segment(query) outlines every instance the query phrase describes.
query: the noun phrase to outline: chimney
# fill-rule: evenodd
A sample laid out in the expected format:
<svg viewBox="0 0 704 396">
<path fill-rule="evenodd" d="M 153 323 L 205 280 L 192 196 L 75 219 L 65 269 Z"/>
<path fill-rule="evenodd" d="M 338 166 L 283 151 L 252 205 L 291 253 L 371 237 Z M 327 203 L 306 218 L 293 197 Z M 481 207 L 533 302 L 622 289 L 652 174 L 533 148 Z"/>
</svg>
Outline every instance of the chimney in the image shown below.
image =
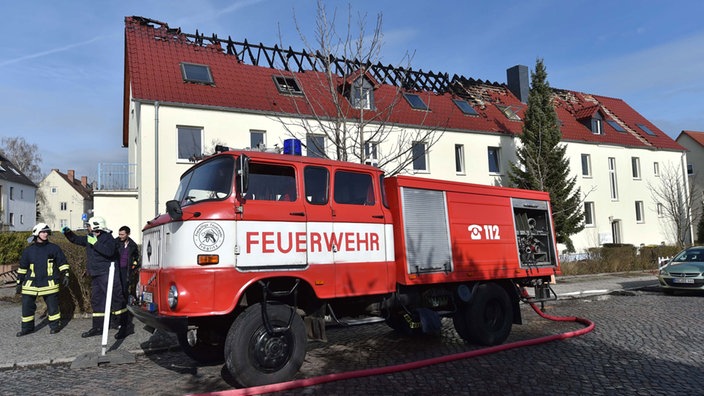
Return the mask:
<svg viewBox="0 0 704 396">
<path fill-rule="evenodd" d="M 527 103 L 529 91 L 529 78 L 528 67 L 523 65 L 517 65 L 508 69 L 507 70 L 507 84 L 510 91 L 523 103 Z"/>
<path fill-rule="evenodd" d="M 84 188 L 88 188 L 87 177 L 88 176 L 81 176 L 81 184 Z"/>
<path fill-rule="evenodd" d="M 67 173 L 67 177 L 68 175 L 69 182 L 73 183 L 74 182 L 75 172 L 74 170 L 68 170 Z"/>
</svg>

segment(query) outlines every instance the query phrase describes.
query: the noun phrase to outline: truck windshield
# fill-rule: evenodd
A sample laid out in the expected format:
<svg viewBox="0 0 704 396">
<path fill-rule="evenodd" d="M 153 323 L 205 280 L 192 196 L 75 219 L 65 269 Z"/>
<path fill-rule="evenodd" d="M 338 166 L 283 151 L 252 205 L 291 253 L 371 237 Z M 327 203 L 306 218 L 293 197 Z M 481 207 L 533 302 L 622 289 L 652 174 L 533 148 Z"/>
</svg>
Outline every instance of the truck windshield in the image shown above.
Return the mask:
<svg viewBox="0 0 704 396">
<path fill-rule="evenodd" d="M 192 169 L 182 177 L 174 199 L 179 201 L 182 206 L 206 200 L 220 200 L 224 199 L 230 195 L 232 188 L 232 183 L 234 171 L 234 158 L 230 156 L 222 156 L 202 163 Z"/>
</svg>

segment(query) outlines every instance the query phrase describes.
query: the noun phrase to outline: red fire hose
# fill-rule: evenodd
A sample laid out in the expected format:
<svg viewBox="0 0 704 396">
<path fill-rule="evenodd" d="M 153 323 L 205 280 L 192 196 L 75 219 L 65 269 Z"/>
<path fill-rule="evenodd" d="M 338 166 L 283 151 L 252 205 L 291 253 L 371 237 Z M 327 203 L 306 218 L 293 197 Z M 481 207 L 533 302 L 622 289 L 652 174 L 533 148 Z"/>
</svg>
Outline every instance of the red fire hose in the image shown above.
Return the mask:
<svg viewBox="0 0 704 396">
<path fill-rule="evenodd" d="M 252 395 L 282 391 L 322 384 L 330 382 L 376 375 L 380 375 L 416 369 L 436 364 L 444 363 L 486 355 L 512 349 L 540 344 L 574 337 L 586 334 L 594 329 L 595 324 L 587 319 L 576 317 L 568 317 L 554 316 L 546 314 L 536 307 L 534 303 L 529 303 L 535 312 L 543 318 L 554 321 L 569 322 L 575 322 L 587 326 L 579 330 L 504 344 L 486 348 L 412 362 L 390 366 L 323 375 L 316 377 L 260 386 L 208 393 L 210 395 L 225 395 L 229 396 L 242 395 Z M 527 291 L 523 288 L 522 295 L 527 298 Z"/>
</svg>

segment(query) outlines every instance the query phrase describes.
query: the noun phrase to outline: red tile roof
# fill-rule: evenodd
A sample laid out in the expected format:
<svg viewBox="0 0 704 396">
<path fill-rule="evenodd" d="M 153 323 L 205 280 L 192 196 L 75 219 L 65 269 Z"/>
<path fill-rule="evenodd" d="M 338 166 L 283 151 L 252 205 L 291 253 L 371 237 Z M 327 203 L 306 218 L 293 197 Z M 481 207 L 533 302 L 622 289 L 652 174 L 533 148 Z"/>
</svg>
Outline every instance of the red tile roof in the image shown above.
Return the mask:
<svg viewBox="0 0 704 396">
<path fill-rule="evenodd" d="M 704 132 L 692 131 L 687 130 L 683 130 L 680 135 L 684 135 L 689 136 L 689 137 L 700 145 L 704 147 Z M 679 140 L 679 135 L 677 139 L 678 140 Z"/>
<path fill-rule="evenodd" d="M 197 42 L 177 29 L 170 29 L 167 24 L 139 17 L 126 17 L 125 38 L 125 121 L 129 107 L 129 95 L 138 100 L 210 107 L 271 114 L 334 116 L 336 109 L 326 90 L 325 75 L 317 71 L 291 72 L 268 67 L 245 64 L 245 54 L 229 54 L 219 45 Z M 430 111 L 414 110 L 402 97 L 399 101 L 399 87 L 373 79 L 375 109 L 365 111 L 365 119 L 377 117 L 393 124 L 463 131 L 515 135 L 521 133 L 522 122 L 509 120 L 495 104 L 510 106 L 522 119 L 526 106 L 505 85 L 460 77 L 452 89 L 416 92 L 428 106 Z M 571 91 L 556 89 L 555 105 L 558 116 L 562 123 L 563 140 L 684 151 L 680 145 L 621 100 Z M 180 67 L 181 62 L 209 65 L 214 81 L 213 85 L 184 82 Z M 616 120 L 628 132 L 618 132 L 605 122 L 602 135 L 596 135 L 578 120 L 592 115 L 600 110 L 608 120 Z M 309 100 L 299 96 L 279 93 L 273 78 L 281 75 L 294 77 Z M 451 99 L 467 99 L 477 112 L 478 116 L 463 114 Z M 344 112 L 352 119 L 360 111 L 350 106 L 346 99 L 341 98 Z M 123 124 L 123 146 L 128 146 L 127 132 L 128 123 Z M 635 125 L 644 124 L 657 136 L 648 135 Z M 348 76 L 336 76 L 338 87 L 342 87 Z"/>
</svg>

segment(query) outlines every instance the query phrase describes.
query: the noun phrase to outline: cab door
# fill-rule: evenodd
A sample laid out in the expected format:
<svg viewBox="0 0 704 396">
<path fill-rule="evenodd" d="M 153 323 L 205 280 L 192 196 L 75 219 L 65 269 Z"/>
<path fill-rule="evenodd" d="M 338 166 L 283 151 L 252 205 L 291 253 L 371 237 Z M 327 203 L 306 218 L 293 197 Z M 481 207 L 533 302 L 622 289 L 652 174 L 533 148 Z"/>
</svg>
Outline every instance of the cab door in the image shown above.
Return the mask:
<svg viewBox="0 0 704 396">
<path fill-rule="evenodd" d="M 338 167 L 334 169 L 331 204 L 332 212 L 332 233 L 333 257 L 336 269 L 336 293 L 338 297 L 389 292 L 389 263 L 387 257 L 386 226 L 388 213 L 383 207 L 376 173 L 353 170 Z"/>
</svg>

